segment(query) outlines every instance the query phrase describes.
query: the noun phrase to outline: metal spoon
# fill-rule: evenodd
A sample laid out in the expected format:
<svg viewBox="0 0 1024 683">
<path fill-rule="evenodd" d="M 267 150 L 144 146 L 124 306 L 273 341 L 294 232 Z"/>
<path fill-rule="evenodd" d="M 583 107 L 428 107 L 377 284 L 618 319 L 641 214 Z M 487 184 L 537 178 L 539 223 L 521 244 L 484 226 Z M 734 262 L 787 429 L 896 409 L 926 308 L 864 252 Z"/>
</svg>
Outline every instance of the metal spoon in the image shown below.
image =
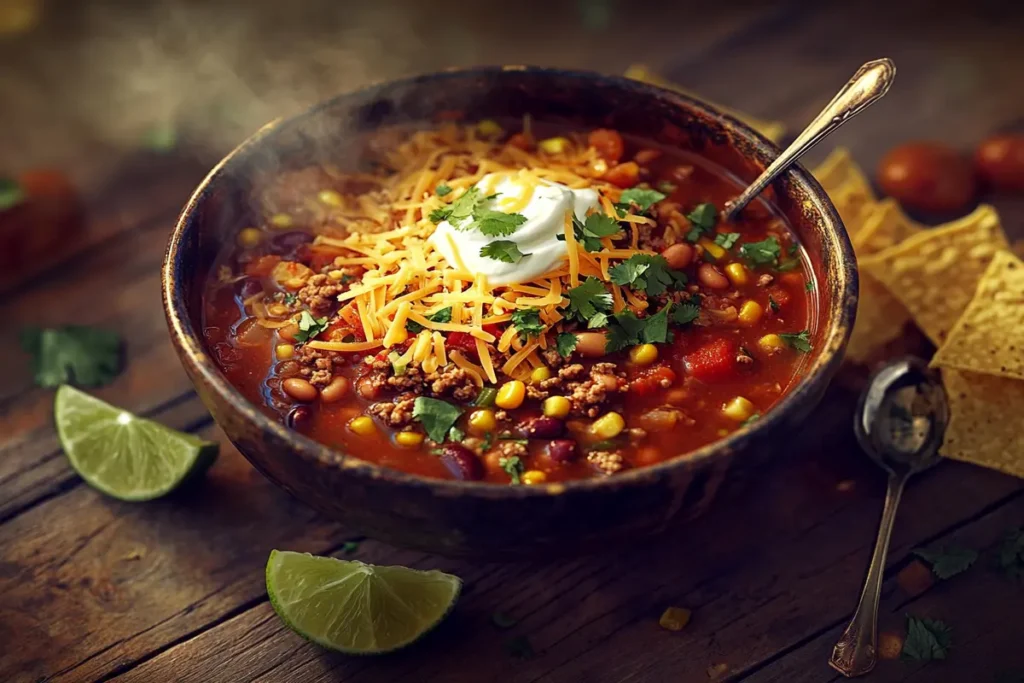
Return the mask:
<svg viewBox="0 0 1024 683">
<path fill-rule="evenodd" d="M 736 198 L 726 203 L 723 212 L 725 220 L 733 221 L 747 204 L 763 191 L 773 180 L 803 154 L 842 125 L 885 95 L 894 80 L 896 66 L 889 58 L 883 58 L 865 63 L 819 114 L 761 175 Z"/>
<path fill-rule="evenodd" d="M 888 485 L 878 535 L 860 599 L 852 620 L 834 647 L 829 664 L 844 676 L 853 677 L 868 673 L 876 664 L 876 638 L 878 606 L 888 547 L 898 504 L 905 484 L 911 476 L 937 463 L 940 459 L 938 453 L 949 418 L 946 396 L 939 378 L 918 358 L 906 358 L 889 363 L 875 374 L 859 402 L 855 424 L 856 437 L 867 455 L 888 473 Z"/>
</svg>

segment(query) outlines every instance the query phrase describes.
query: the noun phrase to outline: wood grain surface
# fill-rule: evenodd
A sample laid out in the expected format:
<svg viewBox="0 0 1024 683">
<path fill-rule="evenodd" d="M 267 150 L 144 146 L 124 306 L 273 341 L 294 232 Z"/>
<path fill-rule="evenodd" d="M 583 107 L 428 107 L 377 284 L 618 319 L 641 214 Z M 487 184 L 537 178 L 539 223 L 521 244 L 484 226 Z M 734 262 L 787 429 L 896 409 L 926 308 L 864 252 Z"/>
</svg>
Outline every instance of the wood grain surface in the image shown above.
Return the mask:
<svg viewBox="0 0 1024 683">
<path fill-rule="evenodd" d="M 258 475 L 222 436 L 197 399 L 171 348 L 160 306 L 158 272 L 168 230 L 188 193 L 221 151 L 202 127 L 182 130 L 183 144 L 169 155 L 146 151 L 114 139 L 60 86 L 100 68 L 79 58 L 105 25 L 95 17 L 116 16 L 115 2 L 87 10 L 75 3 L 53 3 L 71 18 L 43 23 L 35 35 L 0 40 L 0 62 L 19 67 L 0 75 L 0 135 L 25 130 L 0 146 L 0 172 L 53 163 L 69 170 L 82 190 L 88 218 L 80 235 L 18 272 L 0 290 L 0 638 L 0 681 L 148 681 L 547 682 L 746 681 L 752 683 L 814 683 L 838 680 L 826 663 L 832 645 L 851 614 L 873 541 L 885 482 L 858 450 L 850 427 L 853 395 L 837 384 L 801 433 L 792 435 L 792 456 L 775 464 L 755 486 L 719 500 L 707 516 L 664 536 L 578 559 L 498 565 L 459 561 L 390 547 L 322 519 Z M 942 139 L 966 150 L 990 133 L 1024 128 L 1022 13 L 1009 4 L 979 3 L 969 14 L 922 2 L 837 8 L 824 3 L 768 3 L 705 8 L 605 1 L 524 4 L 514 12 L 467 16 L 458 30 L 435 31 L 415 59 L 344 62 L 343 79 L 311 69 L 305 95 L 322 96 L 369 79 L 457 64 L 528 61 L 617 72 L 641 61 L 698 93 L 799 130 L 862 61 L 884 55 L 892 57 L 900 69 L 891 95 L 828 142 L 847 145 L 868 169 L 894 144 L 910 139 Z M 953 627 L 953 649 L 945 662 L 882 661 L 867 681 L 982 683 L 1024 680 L 1024 651 L 1020 643 L 1024 587 L 994 570 L 989 550 L 1007 529 L 1024 523 L 1024 482 L 964 464 L 946 463 L 913 481 L 904 497 L 889 557 L 880 624 L 899 631 L 906 613 L 942 619 Z M 161 501 L 135 505 L 109 500 L 80 482 L 66 464 L 51 424 L 52 392 L 35 387 L 15 334 L 23 325 L 103 325 L 126 339 L 127 369 L 96 395 L 163 423 L 222 441 L 222 456 L 206 479 Z M 376 659 L 327 654 L 283 628 L 266 599 L 262 568 L 273 547 L 448 571 L 463 577 L 466 589 L 457 609 L 439 629 L 403 652 Z M 919 595 L 907 595 L 894 579 L 918 546 L 963 544 L 984 551 L 974 568 Z M 692 623 L 680 634 L 659 629 L 658 615 L 673 604 L 694 610 Z M 995 198 L 1011 237 L 1024 237 L 1024 202 Z M 329 33 L 312 9 L 281 22 L 282 31 L 307 30 L 319 42 Z M 534 656 L 520 659 L 507 653 L 510 638 L 527 637 Z M 166 20 L 169 4 L 132 12 L 133 25 L 147 26 L 145 12 Z M 431 14 L 411 1 L 381 5 L 423 19 Z M 517 625 L 504 631 L 490 623 L 495 610 L 513 616 Z M 50 92 L 65 108 L 41 106 L 35 92 Z M 295 63 L 319 53 L 297 44 Z M 66 74 L 51 66 L 63 54 Z"/>
</svg>

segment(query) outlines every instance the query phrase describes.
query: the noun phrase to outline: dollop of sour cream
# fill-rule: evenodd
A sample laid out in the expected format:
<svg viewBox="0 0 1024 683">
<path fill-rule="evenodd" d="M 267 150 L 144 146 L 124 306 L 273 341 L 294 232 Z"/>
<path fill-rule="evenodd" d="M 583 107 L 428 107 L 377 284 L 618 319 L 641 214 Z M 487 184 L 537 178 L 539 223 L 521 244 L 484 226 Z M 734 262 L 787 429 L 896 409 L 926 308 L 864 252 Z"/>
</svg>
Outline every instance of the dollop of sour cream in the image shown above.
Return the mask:
<svg viewBox="0 0 1024 683">
<path fill-rule="evenodd" d="M 475 229 L 460 229 L 446 220 L 439 223 L 430 239 L 434 247 L 454 269 L 461 263 L 470 273 L 483 273 L 491 286 L 529 282 L 560 266 L 568 254 L 566 242 L 557 238 L 565 233 L 565 213 L 571 209 L 580 220 L 584 220 L 588 212 L 599 207 L 599 194 L 593 189 L 573 189 L 561 184 L 535 177 L 528 171 L 486 174 L 475 186 L 483 197 L 498 194 L 486 207 L 502 212 L 522 214 L 526 220 L 509 236 L 488 236 Z M 497 240 L 513 241 L 524 257 L 516 263 L 507 263 L 481 254 L 482 248 Z"/>
</svg>

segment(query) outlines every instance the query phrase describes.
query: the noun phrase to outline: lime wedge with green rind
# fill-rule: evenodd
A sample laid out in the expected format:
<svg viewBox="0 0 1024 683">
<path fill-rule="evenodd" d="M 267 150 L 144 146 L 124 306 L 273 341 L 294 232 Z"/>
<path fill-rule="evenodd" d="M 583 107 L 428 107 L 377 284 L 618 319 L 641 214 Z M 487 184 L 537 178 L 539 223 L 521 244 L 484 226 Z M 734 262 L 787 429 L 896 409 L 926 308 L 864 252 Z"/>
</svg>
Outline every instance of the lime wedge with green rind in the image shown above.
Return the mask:
<svg viewBox="0 0 1024 683">
<path fill-rule="evenodd" d="M 267 590 L 271 604 L 288 627 L 306 639 L 327 648 L 351 654 L 379 654 L 399 649 L 416 641 L 444 619 L 456 602 L 461 588 L 461 579 L 439 571 L 421 571 L 399 566 L 378 566 L 301 553 L 273 550 L 269 558 L 266 569 Z"/>
<path fill-rule="evenodd" d="M 218 445 L 135 416 L 65 384 L 56 393 L 54 408 L 56 426 L 62 447 L 73 469 L 91 486 L 117 499 L 128 501 L 142 501 L 154 499 L 169 493 L 186 481 L 204 472 L 217 458 Z"/>
</svg>

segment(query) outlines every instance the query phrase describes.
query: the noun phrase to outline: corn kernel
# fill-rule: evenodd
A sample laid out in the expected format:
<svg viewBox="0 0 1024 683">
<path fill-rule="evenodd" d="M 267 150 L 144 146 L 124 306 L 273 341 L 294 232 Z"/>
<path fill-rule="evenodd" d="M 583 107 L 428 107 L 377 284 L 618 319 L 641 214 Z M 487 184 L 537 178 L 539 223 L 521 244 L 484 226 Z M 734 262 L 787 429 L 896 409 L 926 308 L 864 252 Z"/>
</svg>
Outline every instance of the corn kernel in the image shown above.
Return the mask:
<svg viewBox="0 0 1024 683">
<path fill-rule="evenodd" d="M 701 238 L 698 242 L 704 249 L 706 253 L 710 254 L 713 259 L 718 260 L 722 258 L 726 255 L 726 250 L 722 247 L 711 240 L 707 238 Z"/>
<path fill-rule="evenodd" d="M 781 337 L 777 334 L 768 334 L 761 337 L 758 341 L 758 345 L 767 353 L 773 353 L 783 349 L 785 345 Z"/>
<path fill-rule="evenodd" d="M 542 406 L 543 414 L 548 417 L 559 418 L 565 418 L 569 413 L 571 409 L 571 403 L 568 398 L 561 396 L 551 396 L 544 400 Z"/>
<path fill-rule="evenodd" d="M 478 122 L 477 127 L 477 132 L 484 137 L 495 137 L 500 135 L 504 132 L 502 127 L 495 120 L 486 119 Z"/>
<path fill-rule="evenodd" d="M 538 143 L 538 147 L 544 152 L 550 154 L 560 154 L 566 151 L 569 145 L 569 140 L 564 137 L 556 137 L 543 140 Z"/>
<path fill-rule="evenodd" d="M 543 381 L 547 380 L 551 378 L 551 372 L 549 368 L 545 366 L 541 366 L 533 369 L 530 375 L 530 380 L 531 384 L 538 384 Z"/>
<path fill-rule="evenodd" d="M 648 343 L 635 346 L 630 350 L 629 355 L 632 362 L 639 365 L 651 365 L 658 357 L 658 351 L 655 345 Z"/>
<path fill-rule="evenodd" d="M 514 409 L 519 407 L 523 402 L 525 398 L 525 385 L 522 381 L 516 380 L 505 382 L 499 390 L 495 400 L 496 405 L 503 409 Z"/>
<path fill-rule="evenodd" d="M 330 206 L 339 207 L 343 205 L 344 201 L 342 197 L 337 191 L 326 189 L 319 192 L 317 196 L 319 201 L 322 203 Z"/>
<path fill-rule="evenodd" d="M 263 236 L 262 232 L 257 228 L 250 227 L 240 231 L 237 237 L 237 243 L 243 248 L 252 248 L 260 244 Z"/>
<path fill-rule="evenodd" d="M 748 271 L 743 264 L 734 262 L 727 265 L 724 270 L 727 276 L 734 286 L 741 286 L 746 285 L 749 281 Z"/>
<path fill-rule="evenodd" d="M 293 219 L 289 214 L 280 213 L 272 216 L 270 220 L 271 225 L 276 228 L 286 228 L 291 227 L 294 223 Z"/>
<path fill-rule="evenodd" d="M 327 274 L 330 279 L 337 281 L 343 280 L 345 274 L 342 270 L 336 269 L 328 272 Z"/>
<path fill-rule="evenodd" d="M 593 435 L 603 440 L 612 439 L 619 435 L 625 427 L 625 420 L 619 413 L 613 412 L 609 412 L 595 420 L 591 426 L 591 431 Z"/>
<path fill-rule="evenodd" d="M 727 417 L 737 422 L 743 422 L 750 418 L 755 412 L 756 408 L 749 400 L 741 396 L 737 396 L 726 403 L 722 410 L 723 414 Z"/>
<path fill-rule="evenodd" d="M 404 431 L 396 434 L 394 438 L 396 444 L 403 447 L 410 448 L 414 448 L 420 446 L 424 440 L 424 436 L 418 432 Z"/>
<path fill-rule="evenodd" d="M 763 313 L 763 308 L 758 302 L 751 300 L 747 300 L 741 307 L 738 314 L 738 320 L 741 325 L 751 326 L 756 324 L 761 320 Z"/>
<path fill-rule="evenodd" d="M 361 416 L 353 419 L 349 422 L 349 429 L 356 434 L 363 436 L 368 436 L 373 434 L 377 430 L 371 417 L 365 416 Z"/>
<path fill-rule="evenodd" d="M 528 470 L 521 475 L 521 480 L 524 485 L 535 485 L 544 483 L 547 478 L 546 474 L 542 471 L 538 470 Z"/>
<path fill-rule="evenodd" d="M 687 626 L 691 618 L 692 611 L 686 608 L 674 607 L 667 607 L 659 619 L 659 625 L 666 630 L 675 631 L 680 631 Z"/>
<path fill-rule="evenodd" d="M 291 344 L 281 344 L 276 346 L 276 356 L 278 360 L 286 360 L 292 358 L 295 352 L 295 347 Z"/>
<path fill-rule="evenodd" d="M 493 431 L 496 427 L 496 420 L 494 412 L 489 409 L 480 409 L 474 411 L 470 414 L 468 423 L 469 431 L 475 435 L 482 435 Z"/>
</svg>

